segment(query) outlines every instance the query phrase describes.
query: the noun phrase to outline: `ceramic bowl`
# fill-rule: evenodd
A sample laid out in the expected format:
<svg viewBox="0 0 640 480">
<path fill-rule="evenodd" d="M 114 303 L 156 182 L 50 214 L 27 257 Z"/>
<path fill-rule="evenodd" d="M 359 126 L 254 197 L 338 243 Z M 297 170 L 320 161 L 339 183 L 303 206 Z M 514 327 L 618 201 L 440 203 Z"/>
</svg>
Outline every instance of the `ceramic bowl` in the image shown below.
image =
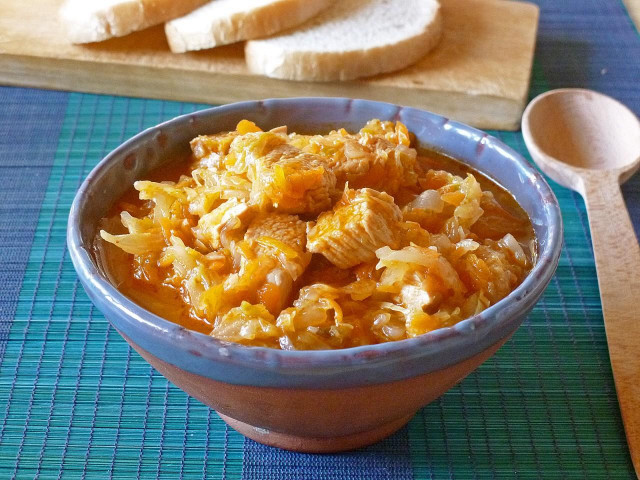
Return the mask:
<svg viewBox="0 0 640 480">
<path fill-rule="evenodd" d="M 518 153 L 488 134 L 428 112 L 379 102 L 333 98 L 299 98 L 237 103 L 181 116 L 136 135 L 109 154 L 92 170 L 75 197 L 68 223 L 68 248 L 77 273 L 89 297 L 133 348 L 175 385 L 215 410 L 231 427 L 259 442 L 297 451 L 320 452 L 347 450 L 373 443 L 401 428 L 421 408 L 461 380 L 497 350 L 511 336 L 540 297 L 556 269 L 561 248 L 562 224 L 557 200 L 542 176 Z M 188 152 L 190 139 L 198 135 L 234 129 L 238 121 L 247 117 L 265 129 L 285 125 L 298 133 L 325 133 L 338 126 L 357 131 L 368 119 L 400 120 L 416 135 L 418 145 L 454 157 L 489 175 L 512 193 L 531 218 L 539 245 L 539 259 L 529 276 L 509 296 L 483 312 L 456 325 L 407 340 L 333 351 L 285 351 L 232 344 L 186 329 L 146 311 L 116 290 L 92 250 L 99 220 L 132 183 L 160 165 Z"/>
</svg>

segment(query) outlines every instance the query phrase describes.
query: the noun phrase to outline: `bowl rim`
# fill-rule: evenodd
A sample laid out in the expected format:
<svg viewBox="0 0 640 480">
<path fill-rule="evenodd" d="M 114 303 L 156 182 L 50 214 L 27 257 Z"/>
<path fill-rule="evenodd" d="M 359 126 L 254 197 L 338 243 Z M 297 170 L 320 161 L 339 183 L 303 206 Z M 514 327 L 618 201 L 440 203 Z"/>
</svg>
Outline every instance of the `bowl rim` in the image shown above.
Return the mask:
<svg viewBox="0 0 640 480">
<path fill-rule="evenodd" d="M 501 322 L 490 320 L 497 317 L 505 319 L 510 315 L 515 315 L 533 306 L 555 272 L 562 248 L 563 227 L 559 204 L 552 190 L 542 175 L 519 153 L 498 139 L 480 130 L 422 109 L 400 106 L 384 102 L 334 97 L 294 97 L 232 103 L 181 115 L 146 129 L 121 144 L 105 156 L 89 173 L 75 195 L 69 215 L 67 231 L 67 244 L 72 262 L 85 289 L 93 290 L 105 299 L 108 305 L 156 336 L 160 335 L 183 350 L 191 350 L 196 343 L 202 354 L 215 360 L 249 367 L 278 368 L 284 373 L 287 369 L 299 371 L 312 366 L 321 369 L 344 368 L 350 365 L 372 362 L 388 363 L 399 357 L 408 358 L 419 355 L 423 348 L 440 344 L 444 347 L 468 337 L 477 338 L 485 334 L 487 330 L 500 329 Z M 129 150 L 142 140 L 162 130 L 166 130 L 201 117 L 215 116 L 229 112 L 262 109 L 278 104 L 295 108 L 297 103 L 359 102 L 397 109 L 396 117 L 403 111 L 429 117 L 441 126 L 456 129 L 466 134 L 480 137 L 485 145 L 499 148 L 503 156 L 508 156 L 515 161 L 520 171 L 530 178 L 533 188 L 544 201 L 547 226 L 544 246 L 538 253 L 536 264 L 521 284 L 506 297 L 483 311 L 452 326 L 435 330 L 414 338 L 335 350 L 296 350 L 292 351 L 263 347 L 255 347 L 222 341 L 208 335 L 193 331 L 156 315 L 140 306 L 123 294 L 105 278 L 95 264 L 90 253 L 91 246 L 82 241 L 81 228 L 84 199 L 92 187 L 93 180 L 108 172 L 124 152 Z M 538 238 L 538 246 L 544 243 Z"/>
</svg>

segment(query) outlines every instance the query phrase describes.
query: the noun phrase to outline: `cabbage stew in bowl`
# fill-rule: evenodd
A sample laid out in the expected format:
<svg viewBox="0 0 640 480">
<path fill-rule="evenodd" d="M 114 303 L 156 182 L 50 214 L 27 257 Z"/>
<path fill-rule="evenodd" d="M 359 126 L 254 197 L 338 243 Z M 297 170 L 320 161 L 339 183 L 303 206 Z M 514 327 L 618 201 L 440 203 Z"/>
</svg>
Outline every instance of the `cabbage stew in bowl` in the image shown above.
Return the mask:
<svg viewBox="0 0 640 480">
<path fill-rule="evenodd" d="M 410 338 L 457 323 L 480 312 L 504 298 L 522 282 L 536 262 L 536 239 L 529 217 L 509 193 L 488 177 L 447 156 L 413 148 L 412 135 L 401 122 L 371 120 L 355 133 L 340 128 L 325 135 L 301 135 L 281 127 L 266 131 L 245 119 L 232 131 L 199 136 L 191 140 L 191 156 L 159 168 L 121 197 L 102 221 L 96 245 L 117 289 L 147 310 L 174 322 L 224 341 L 289 350 L 341 349 Z"/>
</svg>

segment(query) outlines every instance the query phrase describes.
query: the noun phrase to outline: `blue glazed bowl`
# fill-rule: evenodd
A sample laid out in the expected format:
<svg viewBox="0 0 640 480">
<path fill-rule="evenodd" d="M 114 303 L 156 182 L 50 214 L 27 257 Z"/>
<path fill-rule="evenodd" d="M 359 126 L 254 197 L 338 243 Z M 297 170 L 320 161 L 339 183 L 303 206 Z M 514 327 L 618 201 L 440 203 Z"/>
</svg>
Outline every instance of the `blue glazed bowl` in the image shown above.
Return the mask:
<svg viewBox="0 0 640 480">
<path fill-rule="evenodd" d="M 546 288 L 557 266 L 562 244 L 562 225 L 558 202 L 544 178 L 518 153 L 488 134 L 429 112 L 373 101 L 332 98 L 295 98 L 236 103 L 181 116 L 136 135 L 105 157 L 91 172 L 78 191 L 70 213 L 67 238 L 71 258 L 88 296 L 118 331 L 140 353 L 173 383 L 218 411 L 222 418 L 242 433 L 261 442 L 300 451 L 338 451 L 372 443 L 400 428 L 418 409 L 441 394 L 473 370 L 511 336 Z M 93 248 L 100 220 L 133 182 L 173 158 L 182 158 L 189 150 L 189 141 L 197 135 L 232 130 L 239 120 L 247 118 L 266 129 L 284 125 L 299 133 L 324 133 L 339 127 L 357 131 L 370 118 L 401 121 L 415 134 L 418 146 L 453 157 L 488 175 L 510 191 L 532 220 L 540 251 L 535 266 L 523 283 L 506 298 L 477 315 L 448 328 L 437 330 L 413 339 L 335 351 L 287 351 L 230 344 L 184 328 L 148 312 L 120 293 L 110 280 Z"/>
</svg>

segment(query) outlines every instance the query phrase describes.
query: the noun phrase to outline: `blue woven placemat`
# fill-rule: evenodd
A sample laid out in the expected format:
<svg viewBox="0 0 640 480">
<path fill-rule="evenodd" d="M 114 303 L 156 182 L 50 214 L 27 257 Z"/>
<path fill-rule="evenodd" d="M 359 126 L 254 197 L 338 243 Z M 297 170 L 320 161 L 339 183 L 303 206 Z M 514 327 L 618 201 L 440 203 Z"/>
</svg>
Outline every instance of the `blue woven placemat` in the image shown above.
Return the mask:
<svg viewBox="0 0 640 480">
<path fill-rule="evenodd" d="M 564 215 L 566 240 L 558 271 L 544 297 L 516 334 L 496 355 L 440 399 L 421 410 L 405 429 L 372 447 L 340 455 L 308 455 L 289 453 L 257 444 L 228 429 L 215 413 L 174 387 L 131 350 L 92 305 L 78 283 L 65 248 L 66 218 L 75 191 L 92 166 L 109 150 L 147 126 L 201 106 L 192 104 L 5 88 L 1 88 L 0 99 L 0 261 L 0 478 L 161 478 L 296 479 L 557 478 L 633 478 L 609 364 L 586 215 L 580 196 L 554 185 Z M 541 0 L 542 14 L 531 95 L 560 85 L 594 88 L 620 99 L 640 114 L 640 39 L 619 0 L 562 2 Z M 636 176 L 624 189 L 636 228 L 640 228 L 640 176 Z M 519 133 L 491 132 L 522 153 L 527 153 Z"/>
</svg>

